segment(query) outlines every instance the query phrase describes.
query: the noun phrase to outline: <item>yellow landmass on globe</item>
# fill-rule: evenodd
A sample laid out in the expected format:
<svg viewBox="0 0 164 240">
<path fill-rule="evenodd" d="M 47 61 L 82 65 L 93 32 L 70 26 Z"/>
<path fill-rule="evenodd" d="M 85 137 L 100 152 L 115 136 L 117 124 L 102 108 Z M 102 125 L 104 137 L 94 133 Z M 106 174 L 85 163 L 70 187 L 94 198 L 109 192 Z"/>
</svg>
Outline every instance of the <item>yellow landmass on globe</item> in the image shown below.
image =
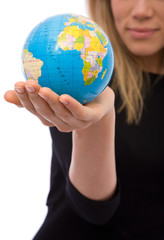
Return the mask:
<svg viewBox="0 0 164 240">
<path fill-rule="evenodd" d="M 98 27 L 95 22 L 90 19 L 91 18 L 83 17 L 84 16 L 77 17 L 72 14 L 72 18 L 69 18 L 69 22 L 72 23 L 70 24 L 78 22 L 83 24 L 84 25 L 88 26 L 86 27 L 91 27 L 95 28 L 97 34 L 101 39 L 103 43 L 104 46 L 106 46 L 108 42 L 107 38 L 101 33 L 100 28 L 102 31 L 102 28 L 100 26 Z M 85 20 L 88 19 L 88 21 Z"/>
<path fill-rule="evenodd" d="M 81 52 L 81 59 L 83 60 L 84 66 L 82 70 L 82 71 L 84 78 L 85 85 L 89 85 L 97 78 L 98 74 L 102 71 L 103 65 L 103 60 L 105 57 L 107 53 L 107 48 L 103 47 L 107 44 L 107 40 L 100 31 L 97 27 L 93 30 L 83 29 L 78 26 L 74 25 L 72 26 L 67 24 L 67 25 L 61 33 L 59 34 L 58 39 L 58 44 L 64 51 L 71 50 L 77 50 Z M 70 19 L 69 18 L 70 24 L 78 20 L 73 17 L 74 18 Z M 84 25 L 84 21 L 82 18 L 81 21 Z M 103 75 L 104 78 L 106 72 Z M 101 38 L 102 42 L 100 40 Z"/>
<path fill-rule="evenodd" d="M 38 79 L 41 75 L 41 68 L 43 65 L 43 61 L 41 61 L 41 60 L 34 57 L 33 56 L 32 52 L 29 52 L 28 49 L 24 49 L 23 65 L 24 71 L 28 79 L 32 79 L 36 81 L 37 83 L 38 81 Z"/>
<path fill-rule="evenodd" d="M 105 69 L 101 78 L 102 80 L 104 78 L 107 71 L 107 69 Z"/>
</svg>

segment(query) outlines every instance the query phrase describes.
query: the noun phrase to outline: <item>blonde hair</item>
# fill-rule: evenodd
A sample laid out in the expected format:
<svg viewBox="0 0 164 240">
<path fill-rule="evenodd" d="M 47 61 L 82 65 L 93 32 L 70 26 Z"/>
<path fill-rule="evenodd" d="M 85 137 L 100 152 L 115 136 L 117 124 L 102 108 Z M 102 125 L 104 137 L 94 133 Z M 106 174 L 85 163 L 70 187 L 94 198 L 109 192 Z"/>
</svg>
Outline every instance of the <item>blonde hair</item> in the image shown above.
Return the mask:
<svg viewBox="0 0 164 240">
<path fill-rule="evenodd" d="M 114 79 L 111 86 L 115 93 L 119 93 L 121 99 L 121 103 L 117 111 L 120 112 L 125 109 L 126 113 L 126 121 L 128 124 L 135 123 L 136 125 L 139 124 L 142 115 L 144 104 L 144 98 L 147 92 L 150 87 L 150 80 L 148 76 L 143 81 L 143 73 L 139 64 L 135 58 L 126 47 L 123 43 L 115 27 L 111 7 L 110 0 L 88 0 L 89 13 L 92 19 L 98 24 L 99 24 L 108 36 L 112 44 L 114 52 L 115 58 L 115 68 L 113 77 Z"/>
</svg>

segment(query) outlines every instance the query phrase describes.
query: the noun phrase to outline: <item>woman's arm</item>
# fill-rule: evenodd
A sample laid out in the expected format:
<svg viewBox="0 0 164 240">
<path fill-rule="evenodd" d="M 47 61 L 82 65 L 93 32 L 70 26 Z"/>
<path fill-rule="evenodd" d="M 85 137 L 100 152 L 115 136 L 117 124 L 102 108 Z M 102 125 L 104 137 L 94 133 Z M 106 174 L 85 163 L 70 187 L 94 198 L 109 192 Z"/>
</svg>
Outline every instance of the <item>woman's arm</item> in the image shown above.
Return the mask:
<svg viewBox="0 0 164 240">
<path fill-rule="evenodd" d="M 73 132 L 73 154 L 69 174 L 72 184 L 82 193 L 89 198 L 97 200 L 103 200 L 111 197 L 116 187 L 116 173 L 115 169 L 114 146 L 115 111 L 114 110 L 114 92 L 108 87 L 93 101 L 84 106 L 68 95 L 59 96 L 51 90 L 47 88 L 41 88 L 34 80 L 29 80 L 25 82 L 19 82 L 15 84 L 15 91 L 8 91 L 5 95 L 6 100 L 19 106 L 24 107 L 40 119 L 45 126 L 56 126 L 61 132 Z"/>
<path fill-rule="evenodd" d="M 116 181 L 115 154 L 114 147 L 115 125 L 115 112 L 114 107 L 104 117 L 97 122 L 93 124 L 87 128 L 82 130 L 73 130 L 73 148 L 72 159 L 70 167 L 69 176 L 71 182 L 80 193 L 89 198 L 95 200 L 105 200 L 111 198 L 115 191 L 116 187 Z"/>
<path fill-rule="evenodd" d="M 56 126 L 57 129 L 62 132 L 73 132 L 73 150 L 72 159 L 69 170 L 69 175 L 66 176 L 66 197 L 65 199 L 72 209 L 84 220 L 93 224 L 100 225 L 104 224 L 109 221 L 115 212 L 119 204 L 120 199 L 119 190 L 119 184 L 116 188 L 116 176 L 114 152 L 114 136 L 115 122 L 114 99 L 114 92 L 108 87 L 93 101 L 85 105 L 81 104 L 70 96 L 65 94 L 60 96 L 58 95 L 50 89 L 41 87 L 34 80 L 29 80 L 25 82 L 19 82 L 15 84 L 15 90 L 6 91 L 5 97 L 6 101 L 10 102 L 20 107 L 23 107 L 39 118 L 44 125 L 49 126 Z"/>
</svg>

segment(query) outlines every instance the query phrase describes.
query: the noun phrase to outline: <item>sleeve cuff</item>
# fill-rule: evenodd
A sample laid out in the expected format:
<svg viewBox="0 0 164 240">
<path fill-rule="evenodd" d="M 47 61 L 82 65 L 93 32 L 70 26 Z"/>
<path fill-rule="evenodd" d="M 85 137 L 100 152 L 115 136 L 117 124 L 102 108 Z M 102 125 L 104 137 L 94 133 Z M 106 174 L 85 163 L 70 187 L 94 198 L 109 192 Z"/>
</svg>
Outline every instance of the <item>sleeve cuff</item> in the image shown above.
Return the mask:
<svg viewBox="0 0 164 240">
<path fill-rule="evenodd" d="M 101 225 L 105 224 L 106 223 L 111 219 L 119 205 L 120 201 L 120 187 L 119 181 L 117 181 L 117 185 L 115 193 L 113 197 L 108 200 L 102 201 L 93 200 L 86 197 L 79 192 L 72 184 L 69 178 L 70 177 L 67 177 L 66 184 L 66 197 L 71 208 L 82 218 L 86 221 L 92 224 Z"/>
</svg>

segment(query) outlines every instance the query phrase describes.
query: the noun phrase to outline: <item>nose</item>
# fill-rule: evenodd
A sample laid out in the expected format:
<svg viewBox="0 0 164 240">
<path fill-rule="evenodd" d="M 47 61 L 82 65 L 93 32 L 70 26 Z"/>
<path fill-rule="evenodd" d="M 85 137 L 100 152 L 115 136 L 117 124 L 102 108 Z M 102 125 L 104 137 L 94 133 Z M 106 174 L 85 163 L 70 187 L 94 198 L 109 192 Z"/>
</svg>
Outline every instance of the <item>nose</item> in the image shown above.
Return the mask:
<svg viewBox="0 0 164 240">
<path fill-rule="evenodd" d="M 133 17 L 139 20 L 142 20 L 150 18 L 153 16 L 153 5 L 152 0 L 138 0 L 134 1 L 136 2 L 133 6 L 132 13 L 132 17 Z"/>
</svg>

